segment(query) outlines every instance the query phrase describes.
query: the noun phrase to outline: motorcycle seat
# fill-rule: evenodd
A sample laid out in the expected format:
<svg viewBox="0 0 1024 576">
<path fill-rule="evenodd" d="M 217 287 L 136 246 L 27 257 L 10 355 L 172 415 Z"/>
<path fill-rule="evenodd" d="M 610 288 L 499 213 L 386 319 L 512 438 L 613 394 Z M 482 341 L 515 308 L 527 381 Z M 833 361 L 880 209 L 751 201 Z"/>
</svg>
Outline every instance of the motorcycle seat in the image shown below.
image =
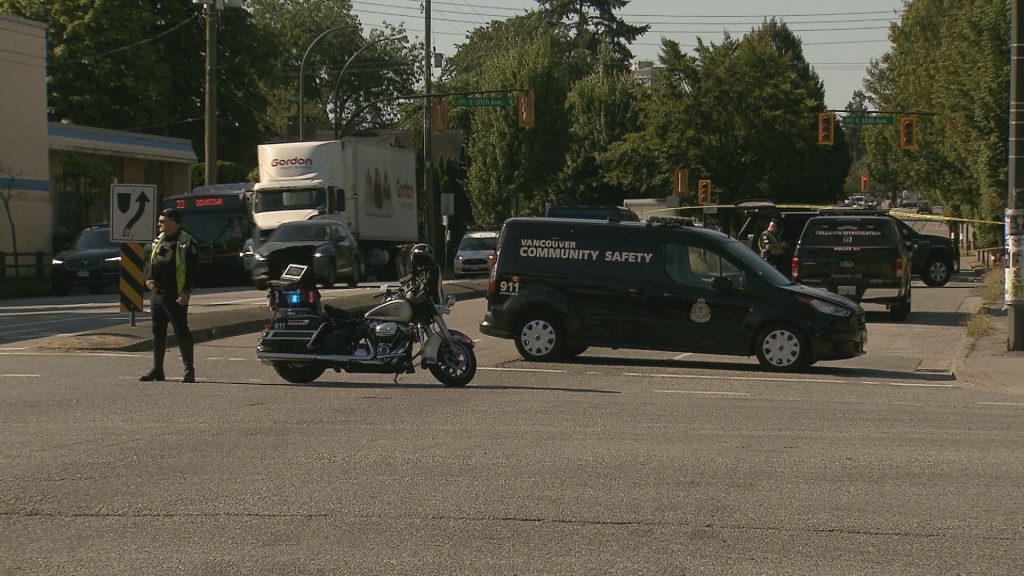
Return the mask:
<svg viewBox="0 0 1024 576">
<path fill-rule="evenodd" d="M 339 323 L 356 322 L 361 320 L 361 317 L 355 315 L 341 308 L 336 307 L 329 304 L 324 304 L 323 309 L 328 318 L 335 323 Z"/>
</svg>

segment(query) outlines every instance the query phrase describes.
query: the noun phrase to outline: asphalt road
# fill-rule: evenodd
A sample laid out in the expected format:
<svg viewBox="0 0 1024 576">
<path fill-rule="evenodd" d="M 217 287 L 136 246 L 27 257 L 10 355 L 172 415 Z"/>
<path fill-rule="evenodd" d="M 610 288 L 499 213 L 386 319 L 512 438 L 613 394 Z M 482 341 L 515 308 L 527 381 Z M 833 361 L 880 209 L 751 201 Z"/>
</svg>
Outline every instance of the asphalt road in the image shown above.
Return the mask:
<svg viewBox="0 0 1024 576">
<path fill-rule="evenodd" d="M 567 365 L 522 363 L 510 342 L 479 336 L 481 300 L 458 303 L 450 323 L 476 338 L 480 372 L 467 389 L 443 389 L 425 372 L 401 376 L 326 374 L 314 385 L 289 385 L 254 360 L 255 334 L 198 345 L 198 383 L 142 384 L 135 379 L 150 366 L 148 353 L 54 353 L 13 346 L 0 347 L 0 574 L 811 574 L 1020 574 L 1024 568 L 1024 505 L 1019 492 L 1024 471 L 1024 407 L 1018 397 L 963 387 L 947 373 L 962 336 L 960 305 L 970 285 L 960 282 L 941 289 L 915 288 L 914 309 L 907 323 L 891 323 L 881 308 L 870 312 L 868 354 L 857 359 L 822 363 L 801 374 L 762 373 L 755 359 L 593 349 Z M 168 376 L 181 378 L 176 354 L 168 353 Z"/>
</svg>

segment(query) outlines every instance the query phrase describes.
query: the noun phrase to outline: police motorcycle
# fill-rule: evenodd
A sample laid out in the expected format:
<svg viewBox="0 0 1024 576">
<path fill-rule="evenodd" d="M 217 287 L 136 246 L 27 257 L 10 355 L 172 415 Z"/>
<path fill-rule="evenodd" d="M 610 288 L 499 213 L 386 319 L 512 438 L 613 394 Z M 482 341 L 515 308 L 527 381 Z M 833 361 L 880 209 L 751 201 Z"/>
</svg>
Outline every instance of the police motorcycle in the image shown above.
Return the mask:
<svg viewBox="0 0 1024 576">
<path fill-rule="evenodd" d="M 328 369 L 353 373 L 385 373 L 394 374 L 413 373 L 417 362 L 446 387 L 461 387 L 472 381 L 477 367 L 473 341 L 465 334 L 447 327 L 444 318 L 454 306 L 455 296 L 443 296 L 440 271 L 428 244 L 417 244 L 410 252 L 410 275 L 401 279 L 399 285 L 382 284 L 378 292 L 381 302 L 361 316 L 321 302 L 311 267 L 289 263 L 279 279 L 268 282 L 268 303 L 274 314 L 258 341 L 257 354 L 262 363 L 269 363 L 282 378 L 293 383 L 308 383 L 318 378 Z"/>
</svg>

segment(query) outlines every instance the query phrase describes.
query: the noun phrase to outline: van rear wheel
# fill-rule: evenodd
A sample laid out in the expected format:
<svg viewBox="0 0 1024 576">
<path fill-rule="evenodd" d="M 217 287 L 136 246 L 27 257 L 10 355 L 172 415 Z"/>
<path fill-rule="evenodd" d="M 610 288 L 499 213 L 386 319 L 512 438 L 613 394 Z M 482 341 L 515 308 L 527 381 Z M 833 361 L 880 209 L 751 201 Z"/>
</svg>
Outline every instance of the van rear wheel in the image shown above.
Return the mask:
<svg viewBox="0 0 1024 576">
<path fill-rule="evenodd" d="M 807 340 L 800 331 L 785 323 L 776 323 L 768 326 L 761 331 L 756 342 L 756 354 L 761 366 L 773 371 L 797 371 L 811 364 L 811 350 Z"/>
<path fill-rule="evenodd" d="M 515 344 L 518 351 L 523 358 L 529 361 L 545 362 L 557 360 L 561 355 L 565 345 L 566 335 L 561 323 L 549 315 L 545 314 L 530 314 L 523 317 L 518 326 L 515 333 Z"/>
</svg>

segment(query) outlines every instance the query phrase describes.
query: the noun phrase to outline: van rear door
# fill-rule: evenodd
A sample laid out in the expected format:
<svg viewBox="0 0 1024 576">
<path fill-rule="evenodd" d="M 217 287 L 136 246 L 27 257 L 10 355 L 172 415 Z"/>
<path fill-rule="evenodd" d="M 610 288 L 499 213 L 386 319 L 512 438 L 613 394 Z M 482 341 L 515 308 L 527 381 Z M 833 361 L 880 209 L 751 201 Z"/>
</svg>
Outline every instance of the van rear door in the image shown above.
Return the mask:
<svg viewBox="0 0 1024 576">
<path fill-rule="evenodd" d="M 802 284 L 824 287 L 833 292 L 860 300 L 866 288 L 875 288 L 899 286 L 901 281 L 897 274 L 897 262 L 902 258 L 897 244 L 902 241 L 891 222 L 884 218 L 852 219 L 833 217 L 812 218 L 808 223 L 801 238 L 796 254 L 798 269 L 797 281 Z"/>
</svg>

